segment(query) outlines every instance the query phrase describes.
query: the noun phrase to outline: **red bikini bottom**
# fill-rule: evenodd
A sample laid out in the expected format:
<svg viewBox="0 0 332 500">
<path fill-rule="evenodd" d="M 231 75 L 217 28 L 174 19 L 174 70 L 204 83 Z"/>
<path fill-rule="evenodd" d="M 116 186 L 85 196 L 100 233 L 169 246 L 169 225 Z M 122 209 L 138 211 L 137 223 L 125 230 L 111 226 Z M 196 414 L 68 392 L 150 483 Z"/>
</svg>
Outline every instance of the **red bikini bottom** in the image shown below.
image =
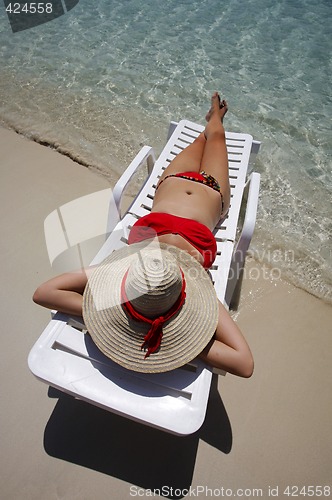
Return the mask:
<svg viewBox="0 0 332 500">
<path fill-rule="evenodd" d="M 197 249 L 204 259 L 203 266 L 207 269 L 211 267 L 215 259 L 217 251 L 217 247 L 215 237 L 208 227 L 203 224 L 191 219 L 176 216 L 171 214 L 155 212 L 151 213 L 139 219 L 132 228 L 129 234 L 128 243 L 131 244 L 140 242 L 147 239 L 153 238 L 160 235 L 169 234 L 177 234 L 181 236 L 193 246 Z"/>
</svg>

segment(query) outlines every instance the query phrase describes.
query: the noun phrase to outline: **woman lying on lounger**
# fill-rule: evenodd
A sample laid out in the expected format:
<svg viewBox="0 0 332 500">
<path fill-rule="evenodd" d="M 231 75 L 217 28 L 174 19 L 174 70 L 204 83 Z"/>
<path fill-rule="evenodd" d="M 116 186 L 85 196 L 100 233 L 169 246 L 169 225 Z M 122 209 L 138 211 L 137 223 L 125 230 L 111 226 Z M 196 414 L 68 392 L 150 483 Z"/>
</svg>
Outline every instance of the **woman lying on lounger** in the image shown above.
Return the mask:
<svg viewBox="0 0 332 500">
<path fill-rule="evenodd" d="M 136 278 L 126 269 L 116 278 L 119 266 L 117 260 L 111 259 L 117 270 L 108 271 L 108 278 L 112 288 L 119 296 L 121 288 L 121 299 L 108 318 L 101 318 L 97 307 L 92 313 L 93 303 L 92 297 L 98 284 L 104 277 L 94 271 L 83 270 L 58 276 L 41 285 L 34 294 L 33 300 L 40 305 L 69 314 L 83 315 L 88 331 L 104 353 L 124 366 L 131 367 L 122 361 L 121 354 L 114 354 L 122 340 L 96 339 L 92 332 L 99 329 L 105 332 L 115 329 L 112 335 L 124 336 L 124 331 L 133 335 L 142 326 L 145 336 L 142 346 L 145 351 L 145 363 L 151 363 L 152 368 L 145 371 L 166 371 L 168 368 L 154 369 L 152 364 L 157 362 L 158 356 L 165 357 L 163 363 L 174 367 L 167 357 L 167 349 L 174 350 L 173 358 L 177 356 L 173 341 L 168 348 L 169 325 L 182 324 L 177 330 L 182 354 L 195 336 L 193 352 L 183 360 L 187 362 L 198 354 L 208 364 L 242 377 L 251 377 L 253 370 L 253 358 L 245 339 L 225 308 L 214 296 L 209 283 L 192 278 L 187 266 L 198 266 L 209 282 L 208 274 L 203 270 L 212 266 L 216 253 L 216 242 L 212 232 L 220 218 L 227 213 L 230 201 L 230 191 L 228 171 L 228 161 L 223 123 L 223 119 L 227 111 L 227 104 L 216 92 L 212 97 L 211 108 L 206 116 L 207 124 L 204 132 L 172 161 L 163 174 L 157 186 L 151 213 L 138 220 L 129 234 L 129 245 L 140 246 L 157 236 L 162 252 L 175 258 L 180 278 L 173 281 L 180 283 L 180 288 L 175 287 L 173 292 L 163 295 L 175 297 L 163 307 L 160 298 L 145 308 L 135 299 L 131 300 L 130 291 Z M 208 302 L 213 304 L 217 304 L 213 313 L 207 310 Z M 189 263 L 183 264 L 180 256 L 185 254 Z M 110 342 L 109 354 L 104 349 L 104 344 Z M 202 320 L 207 317 L 212 318 L 209 325 Z M 206 299 L 198 298 L 203 289 Z M 186 338 L 181 338 L 182 332 L 187 329 Z M 121 314 L 121 325 L 116 322 Z M 183 312 L 186 321 L 180 321 Z M 184 364 L 180 355 L 179 365 Z M 90 273 L 93 283 L 90 288 Z M 130 266 L 131 256 L 126 265 Z M 191 317 L 195 323 L 190 323 Z"/>
</svg>

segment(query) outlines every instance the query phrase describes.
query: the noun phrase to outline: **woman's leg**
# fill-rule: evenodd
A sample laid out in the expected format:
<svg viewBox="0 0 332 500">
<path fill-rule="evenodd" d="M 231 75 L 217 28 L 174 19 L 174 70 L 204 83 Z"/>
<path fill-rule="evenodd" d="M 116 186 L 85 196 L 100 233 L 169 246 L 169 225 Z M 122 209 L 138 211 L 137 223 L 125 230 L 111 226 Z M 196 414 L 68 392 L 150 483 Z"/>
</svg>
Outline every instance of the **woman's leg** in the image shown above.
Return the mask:
<svg viewBox="0 0 332 500">
<path fill-rule="evenodd" d="M 219 95 L 215 93 L 212 98 L 212 105 L 207 117 L 208 123 L 205 130 L 206 141 L 201 164 L 201 170 L 203 170 L 217 179 L 220 185 L 224 203 L 224 214 L 228 211 L 230 202 L 230 191 L 228 165 L 228 158 L 226 144 L 224 127 L 222 122 L 223 118 L 227 112 L 227 105 L 226 101 L 220 101 Z"/>
<path fill-rule="evenodd" d="M 195 139 L 193 143 L 188 146 L 175 157 L 168 166 L 165 170 L 160 179 L 161 181 L 168 175 L 174 174 L 186 171 L 199 172 L 200 170 L 201 162 L 203 154 L 206 141 L 204 134 L 202 133 Z"/>
<path fill-rule="evenodd" d="M 198 172 L 203 169 L 209 174 L 215 177 L 220 184 L 224 198 L 224 203 L 225 211 L 227 211 L 229 206 L 229 201 L 228 162 L 224 131 L 222 120 L 227 111 L 227 105 L 225 101 L 221 103 L 217 91 L 212 98 L 212 105 L 206 117 L 208 124 L 204 132 L 199 135 L 192 144 L 188 146 L 174 158 L 161 176 L 160 180 L 164 179 L 167 175 L 188 171 L 193 171 Z M 205 150 L 208 145 L 208 151 Z"/>
</svg>

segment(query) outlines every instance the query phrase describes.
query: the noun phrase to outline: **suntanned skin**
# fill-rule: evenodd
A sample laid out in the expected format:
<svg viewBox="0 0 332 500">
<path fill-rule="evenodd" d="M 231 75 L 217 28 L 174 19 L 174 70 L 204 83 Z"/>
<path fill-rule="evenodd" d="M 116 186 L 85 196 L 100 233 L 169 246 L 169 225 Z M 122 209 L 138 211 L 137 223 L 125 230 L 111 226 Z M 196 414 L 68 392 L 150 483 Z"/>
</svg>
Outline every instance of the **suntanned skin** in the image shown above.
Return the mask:
<svg viewBox="0 0 332 500">
<path fill-rule="evenodd" d="M 172 161 L 165 171 L 161 179 L 171 174 L 187 171 L 199 172 L 203 170 L 217 179 L 221 187 L 224 205 L 224 215 L 228 211 L 230 200 L 230 192 L 228 170 L 228 160 L 223 123 L 223 119 L 227 111 L 227 101 L 220 101 L 219 94 L 215 93 L 212 97 L 211 108 L 206 116 L 207 124 L 204 132 Z M 165 180 L 159 187 L 155 195 L 152 211 L 166 213 L 195 220 L 205 225 L 212 230 L 220 219 L 221 213 L 221 198 L 218 192 L 205 185 L 184 179 L 171 177 Z M 249 347 L 240 330 L 223 305 L 219 301 L 219 319 L 215 335 L 200 355 L 202 359 L 212 366 L 246 378 L 252 376 L 254 365 L 253 358 Z M 82 316 L 82 308 L 83 294 L 91 269 L 61 275 L 54 278 L 41 285 L 34 294 L 33 301 L 45 307 L 73 315 Z M 176 246 L 188 252 L 202 264 L 204 258 L 190 243 L 179 235 L 171 234 L 159 236 L 159 241 Z"/>
</svg>

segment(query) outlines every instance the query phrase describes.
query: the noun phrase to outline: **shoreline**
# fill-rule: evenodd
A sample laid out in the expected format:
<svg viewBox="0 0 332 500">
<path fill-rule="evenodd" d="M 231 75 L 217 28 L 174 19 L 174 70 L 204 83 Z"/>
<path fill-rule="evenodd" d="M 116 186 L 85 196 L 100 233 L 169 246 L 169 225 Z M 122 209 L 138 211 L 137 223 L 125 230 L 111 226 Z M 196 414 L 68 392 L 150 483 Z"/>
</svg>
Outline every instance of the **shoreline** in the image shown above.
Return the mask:
<svg viewBox="0 0 332 500">
<path fill-rule="evenodd" d="M 203 485 L 209 488 L 262 488 L 266 493 L 271 485 L 286 489 L 286 485 L 330 484 L 330 464 L 332 460 L 332 437 L 330 431 L 332 416 L 330 397 L 332 390 L 332 367 L 329 354 L 332 348 L 331 325 L 331 306 L 282 280 L 272 281 L 259 274 L 257 281 L 247 277 L 243 283 L 239 310 L 233 314 L 249 343 L 255 359 L 255 373 L 249 381 L 229 375 L 217 378 L 218 392 L 212 389 L 206 420 L 199 432 L 187 438 L 176 438 L 129 421 L 68 397 L 59 396 L 34 378 L 28 370 L 27 361 L 28 353 L 49 321 L 51 313 L 33 303 L 31 297 L 37 286 L 55 274 L 49 260 L 44 234 L 44 221 L 51 212 L 76 199 L 111 187 L 106 180 L 60 154 L 6 129 L 0 129 L 1 166 L 1 213 L 0 217 L 2 268 L 1 302 L 3 323 L 3 360 L 0 367 L 2 383 L 2 452 L 0 461 L 2 473 L 1 494 L 6 499 L 56 499 L 59 495 L 65 500 L 82 497 L 104 500 L 111 490 L 116 498 L 130 498 L 130 485 L 146 489 L 164 485 L 185 487 Z M 246 265 L 250 277 L 250 269 L 260 270 L 259 263 L 248 258 Z M 151 455 L 159 471 L 154 477 L 146 473 L 151 465 Z"/>
<path fill-rule="evenodd" d="M 260 258 L 260 251 L 256 251 L 249 248 L 246 260 L 246 266 L 244 270 L 245 275 L 249 275 L 248 279 L 255 282 L 259 280 L 270 281 L 271 284 L 280 280 L 291 287 L 307 294 L 313 298 L 321 301 L 329 307 L 332 303 L 323 297 L 319 297 L 309 290 L 295 283 L 290 279 L 282 275 L 282 271 L 274 266 L 273 268 L 273 263 Z M 10 125 L 6 126 L 0 122 L 0 138 L 4 135 L 11 141 L 16 142 L 14 137 L 18 137 L 18 141 L 22 141 L 20 145 L 23 149 L 24 145 L 23 141 L 27 141 L 26 144 L 31 143 L 51 151 L 59 156 L 53 158 L 58 160 L 58 164 L 64 163 L 59 159 L 67 159 L 71 162 L 85 169 L 94 177 L 98 178 L 101 184 L 105 189 L 109 188 L 113 188 L 117 178 L 112 182 L 107 178 L 103 172 L 99 172 L 95 166 L 87 162 L 81 161 L 68 153 L 47 142 L 40 141 L 21 132 Z M 273 254 L 274 250 L 263 250 L 261 255 L 269 254 Z M 133 196 L 132 192 L 127 198 L 127 203 L 131 201 Z M 111 177 L 119 175 L 115 170 L 111 172 Z M 293 250 L 290 249 L 285 252 L 294 254 Z M 36 153 L 42 151 L 42 149 L 36 150 Z M 253 245 L 255 242 L 255 233 L 253 239 Z M 99 182 L 96 184 L 99 186 Z"/>
<path fill-rule="evenodd" d="M 290 262 L 295 259 L 295 250 L 287 247 L 283 251 L 281 248 L 265 249 L 255 249 L 255 232 L 254 234 L 252 244 L 248 252 L 249 258 L 253 258 L 263 274 L 267 268 L 271 275 L 275 274 L 281 279 L 292 286 L 307 293 L 328 305 L 332 305 L 332 299 L 328 292 L 322 292 L 321 295 L 315 293 L 308 284 L 299 282 L 299 277 L 293 277 L 289 275 L 289 269 L 283 269 L 275 265 L 275 258 L 283 258 L 286 262 Z M 2 130 L 15 134 L 24 139 L 51 150 L 57 153 L 62 157 L 67 158 L 78 165 L 83 167 L 89 171 L 94 175 L 109 183 L 109 187 L 113 187 L 121 174 L 117 170 L 117 168 L 111 169 L 107 172 L 97 166 L 77 157 L 69 151 L 52 143 L 39 140 L 17 129 L 9 124 L 4 124 L 4 122 L 0 122 L 0 134 Z M 131 185 L 128 192 L 128 198 L 124 205 L 133 199 L 136 187 L 139 188 L 139 183 L 137 186 Z"/>
<path fill-rule="evenodd" d="M 82 158 L 61 146 L 54 141 L 49 141 L 37 138 L 38 136 L 27 132 L 22 128 L 16 127 L 12 125 L 1 120 L 0 123 L 0 130 L 6 130 L 15 134 L 22 138 L 35 143 L 56 152 L 60 155 L 68 158 L 75 163 L 83 167 L 89 169 L 93 173 L 101 177 L 107 181 L 115 183 L 117 178 L 119 175 L 116 169 L 112 170 L 110 169 L 109 173 L 107 173 L 101 169 L 101 168 Z"/>
</svg>

